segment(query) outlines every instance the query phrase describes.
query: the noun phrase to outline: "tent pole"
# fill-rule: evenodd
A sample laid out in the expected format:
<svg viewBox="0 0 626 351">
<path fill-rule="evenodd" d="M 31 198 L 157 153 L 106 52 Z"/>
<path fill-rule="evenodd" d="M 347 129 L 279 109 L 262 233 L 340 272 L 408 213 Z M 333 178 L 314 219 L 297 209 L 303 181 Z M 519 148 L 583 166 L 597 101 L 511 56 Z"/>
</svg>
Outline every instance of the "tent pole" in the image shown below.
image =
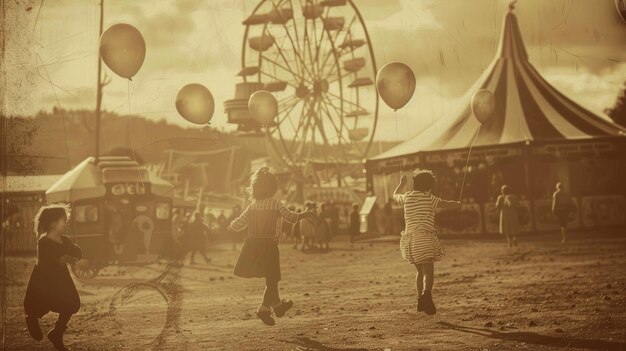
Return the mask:
<svg viewBox="0 0 626 351">
<path fill-rule="evenodd" d="M 524 167 L 524 173 L 526 190 L 530 204 L 530 212 L 529 214 L 533 233 L 537 231 L 536 227 L 534 211 L 535 201 L 531 181 L 530 182 L 531 170 L 530 164 L 531 158 L 530 154 L 531 150 L 531 146 L 530 141 L 526 141 L 522 146 L 523 163 Z"/>
<path fill-rule="evenodd" d="M 102 81 L 101 74 L 102 59 L 98 56 L 97 75 L 97 94 L 95 124 L 95 159 L 97 164 L 100 153 L 100 128 L 102 93 L 103 88 L 104 84 Z M 103 20 L 104 0 L 100 0 L 100 10 L 99 33 L 99 39 L 102 34 L 103 30 Z"/>
</svg>

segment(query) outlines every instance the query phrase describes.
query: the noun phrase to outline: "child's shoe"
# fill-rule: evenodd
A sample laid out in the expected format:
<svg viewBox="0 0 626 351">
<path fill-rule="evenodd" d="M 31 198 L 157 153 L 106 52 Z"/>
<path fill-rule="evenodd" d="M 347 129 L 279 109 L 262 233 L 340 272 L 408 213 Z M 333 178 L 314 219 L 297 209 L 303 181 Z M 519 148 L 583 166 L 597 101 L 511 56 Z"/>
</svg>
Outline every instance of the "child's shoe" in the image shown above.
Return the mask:
<svg viewBox="0 0 626 351">
<path fill-rule="evenodd" d="M 282 300 L 282 301 L 272 307 L 273 310 L 276 317 L 283 317 L 287 311 L 293 307 L 293 302 L 290 300 Z"/>
<path fill-rule="evenodd" d="M 61 351 L 65 351 L 67 350 L 64 345 L 63 340 L 63 335 L 67 328 L 67 326 L 62 326 L 54 325 L 56 326 L 47 333 L 47 337 L 51 342 L 56 349 Z"/>
<path fill-rule="evenodd" d="M 40 327 L 38 318 L 30 317 L 26 316 L 26 323 L 28 331 L 30 335 L 34 340 L 41 341 L 43 338 L 43 334 Z"/>
<path fill-rule="evenodd" d="M 430 291 L 424 291 L 421 297 L 422 299 L 423 309 L 425 313 L 429 315 L 433 315 L 436 314 L 436 308 L 432 299 L 432 295 Z"/>
<path fill-rule="evenodd" d="M 275 321 L 272 317 L 272 312 L 270 308 L 266 306 L 261 305 L 257 310 L 256 314 L 259 319 L 265 324 L 269 326 L 273 326 L 275 325 Z"/>
</svg>

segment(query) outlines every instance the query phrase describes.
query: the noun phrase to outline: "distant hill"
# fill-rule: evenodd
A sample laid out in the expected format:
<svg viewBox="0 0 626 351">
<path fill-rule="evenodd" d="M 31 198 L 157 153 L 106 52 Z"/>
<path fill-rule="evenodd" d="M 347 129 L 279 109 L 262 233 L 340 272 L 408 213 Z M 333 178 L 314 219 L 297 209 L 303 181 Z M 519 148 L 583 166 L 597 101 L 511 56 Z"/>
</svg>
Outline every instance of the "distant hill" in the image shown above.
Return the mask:
<svg viewBox="0 0 626 351">
<path fill-rule="evenodd" d="M 0 117 L 6 120 L 6 124 L 8 174 L 62 174 L 95 152 L 95 112 L 90 110 L 65 110 L 56 108 L 51 111 L 43 111 L 34 116 L 22 116 Z M 101 115 L 101 154 L 127 149 L 134 150 L 133 155 L 147 163 L 158 163 L 163 161 L 164 151 L 168 149 L 187 151 L 204 151 L 234 146 L 238 146 L 248 159 L 268 156 L 267 145 L 263 137 L 243 137 L 230 133 L 221 132 L 211 127 L 197 128 L 187 128 L 167 123 L 163 120 L 149 120 L 137 115 L 124 116 L 109 112 L 103 111 Z M 382 141 L 380 147 L 383 151 L 396 144 Z M 371 156 L 379 152 L 379 146 L 376 142 L 376 147 L 372 147 Z"/>
</svg>

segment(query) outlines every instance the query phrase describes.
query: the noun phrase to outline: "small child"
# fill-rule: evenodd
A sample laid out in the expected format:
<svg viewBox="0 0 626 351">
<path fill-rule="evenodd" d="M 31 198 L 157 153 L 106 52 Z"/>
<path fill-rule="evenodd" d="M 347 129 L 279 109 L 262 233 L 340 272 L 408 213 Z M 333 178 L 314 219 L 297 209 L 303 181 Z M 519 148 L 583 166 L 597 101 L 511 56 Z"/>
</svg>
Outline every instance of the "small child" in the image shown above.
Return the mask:
<svg viewBox="0 0 626 351">
<path fill-rule="evenodd" d="M 63 341 L 63 334 L 72 315 L 79 311 L 81 302 L 75 286 L 67 268 L 67 263 L 82 258 L 82 252 L 79 246 L 73 243 L 69 237 L 62 234 L 66 232 L 70 215 L 70 209 L 68 205 L 56 204 L 41 207 L 34 219 L 34 227 L 39 238 L 37 244 L 37 261 L 29 280 L 24 301 L 24 306 L 27 327 L 30 335 L 37 341 L 44 339 L 39 324 L 39 319 L 50 311 L 58 313 L 59 315 L 54 327 L 46 335 L 57 350 L 66 350 Z"/>
<path fill-rule="evenodd" d="M 444 256 L 437 234 L 434 223 L 435 212 L 436 208 L 451 209 L 460 209 L 460 202 L 443 200 L 431 194 L 435 184 L 435 178 L 431 170 L 419 170 L 414 171 L 413 182 L 413 191 L 400 194 L 407 182 L 407 177 L 403 175 L 393 194 L 394 199 L 404 206 L 404 213 L 406 228 L 401 234 L 400 245 L 402 258 L 416 267 L 417 312 L 423 311 L 429 315 L 434 315 L 436 310 L 431 293 L 434 281 L 434 262 L 442 260 Z"/>
<path fill-rule="evenodd" d="M 289 300 L 281 300 L 279 296 L 278 283 L 281 278 L 278 246 L 277 241 L 280 234 L 280 218 L 291 223 L 295 223 L 302 219 L 312 217 L 312 212 L 297 213 L 289 210 L 279 201 L 272 198 L 278 189 L 277 179 L 275 175 L 271 173 L 267 167 L 262 167 L 252 176 L 250 186 L 252 202 L 229 226 L 229 231 L 241 231 L 247 227 L 248 235 L 234 269 L 234 274 L 244 278 L 263 277 L 267 281 L 261 305 L 257 309 L 256 315 L 266 325 L 272 326 L 276 323 L 272 316 L 272 312 L 278 317 L 282 317 L 293 306 L 293 302 Z"/>
</svg>

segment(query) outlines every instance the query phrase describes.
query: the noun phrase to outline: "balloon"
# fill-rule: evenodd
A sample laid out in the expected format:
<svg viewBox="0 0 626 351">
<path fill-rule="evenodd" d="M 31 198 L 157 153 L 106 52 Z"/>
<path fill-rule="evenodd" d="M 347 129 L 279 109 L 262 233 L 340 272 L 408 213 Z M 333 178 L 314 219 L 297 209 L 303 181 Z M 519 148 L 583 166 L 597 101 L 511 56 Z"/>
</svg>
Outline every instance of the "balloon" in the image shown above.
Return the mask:
<svg viewBox="0 0 626 351">
<path fill-rule="evenodd" d="M 476 118 L 480 123 L 484 123 L 492 117 L 495 111 L 496 103 L 495 98 L 492 92 L 486 89 L 481 89 L 474 93 L 471 99 L 471 108 L 472 112 Z"/>
<path fill-rule="evenodd" d="M 210 91 L 204 86 L 200 84 L 195 83 L 184 86 L 179 92 L 176 97 L 176 108 L 182 117 L 192 123 L 201 125 L 209 123 L 214 113 L 215 104 L 214 99 Z"/>
<path fill-rule="evenodd" d="M 145 41 L 140 32 L 134 27 L 128 24 L 119 23 L 111 26 L 103 33 L 100 39 L 100 49 L 99 47 L 100 56 L 104 62 L 110 69 L 121 77 L 131 79 L 139 70 L 144 62 L 146 51 Z"/>
<path fill-rule="evenodd" d="M 262 125 L 267 125 L 272 123 L 277 114 L 278 110 L 278 103 L 274 96 L 266 90 L 260 90 L 255 92 L 251 95 L 249 99 L 248 104 L 249 111 L 253 119 L 260 123 Z"/>
<path fill-rule="evenodd" d="M 406 105 L 413 95 L 416 85 L 416 79 L 411 69 L 405 64 L 398 62 L 392 62 L 383 66 L 377 74 L 376 83 L 378 91 L 382 99 L 387 105 L 395 110 L 399 109 Z"/>
</svg>

